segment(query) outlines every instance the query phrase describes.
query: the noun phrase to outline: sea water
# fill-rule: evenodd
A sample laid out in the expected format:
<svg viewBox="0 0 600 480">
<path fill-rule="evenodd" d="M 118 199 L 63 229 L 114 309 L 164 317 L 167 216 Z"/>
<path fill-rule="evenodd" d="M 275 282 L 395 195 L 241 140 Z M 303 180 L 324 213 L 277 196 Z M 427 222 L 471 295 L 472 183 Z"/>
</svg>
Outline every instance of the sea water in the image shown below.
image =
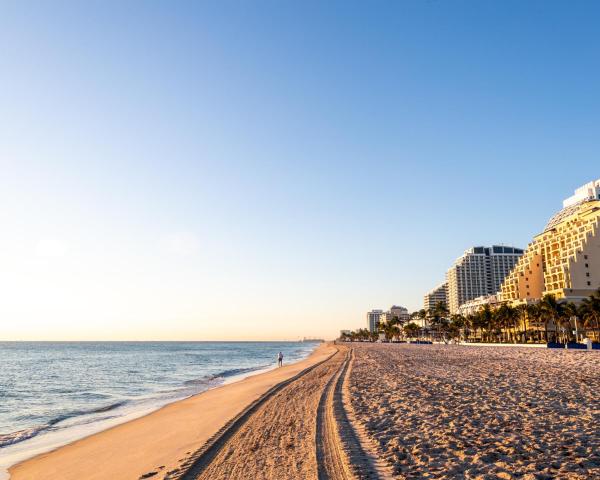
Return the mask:
<svg viewBox="0 0 600 480">
<path fill-rule="evenodd" d="M 185 398 L 222 384 L 275 366 L 278 352 L 283 352 L 285 363 L 297 361 L 307 356 L 315 347 L 314 343 L 290 342 L 0 342 L 0 479 L 6 478 L 6 470 L 10 465 L 29 457 L 153 411 L 168 403 Z"/>
</svg>

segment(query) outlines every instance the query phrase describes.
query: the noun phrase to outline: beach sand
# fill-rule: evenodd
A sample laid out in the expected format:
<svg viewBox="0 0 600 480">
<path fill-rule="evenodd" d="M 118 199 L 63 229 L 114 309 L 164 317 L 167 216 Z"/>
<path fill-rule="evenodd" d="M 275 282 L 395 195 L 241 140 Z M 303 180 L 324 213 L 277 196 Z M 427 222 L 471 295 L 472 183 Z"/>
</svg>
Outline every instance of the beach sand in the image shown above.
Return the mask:
<svg viewBox="0 0 600 480">
<path fill-rule="evenodd" d="M 136 479 L 151 472 L 157 472 L 151 479 L 161 478 L 163 473 L 178 468 L 189 455 L 200 447 L 228 421 L 271 387 L 295 375 L 304 369 L 325 359 L 336 351 L 331 344 L 322 344 L 305 360 L 214 389 L 166 406 L 148 415 L 117 426 L 47 453 L 35 457 L 10 468 L 11 480 L 77 480 Z"/>
<path fill-rule="evenodd" d="M 381 344 L 354 344 L 336 347 L 327 343 L 302 362 L 227 385 L 170 405 L 158 411 L 19 464 L 11 469 L 12 479 L 164 479 L 225 480 L 314 479 L 341 480 L 381 478 L 480 479 L 581 479 L 600 478 L 600 401 L 600 355 L 596 352 L 517 348 Z M 213 450 L 199 450 L 228 420 L 245 411 L 244 415 L 219 437 L 208 442 Z M 280 385 L 250 412 L 244 409 L 273 386 Z"/>
<path fill-rule="evenodd" d="M 283 479 L 317 479 L 319 467 L 317 457 L 318 453 L 315 442 L 317 431 L 319 401 L 328 381 L 333 377 L 340 367 L 344 358 L 343 353 L 338 353 L 330 360 L 320 365 L 278 392 L 256 411 L 228 441 L 215 457 L 196 479 L 203 480 L 251 479 L 256 480 Z"/>
<path fill-rule="evenodd" d="M 585 479 L 600 478 L 600 355 L 594 352 L 539 349 L 430 345 L 356 344 L 355 359 L 348 386 L 353 409 L 377 452 L 392 466 L 398 478 L 495 479 Z"/>
</svg>

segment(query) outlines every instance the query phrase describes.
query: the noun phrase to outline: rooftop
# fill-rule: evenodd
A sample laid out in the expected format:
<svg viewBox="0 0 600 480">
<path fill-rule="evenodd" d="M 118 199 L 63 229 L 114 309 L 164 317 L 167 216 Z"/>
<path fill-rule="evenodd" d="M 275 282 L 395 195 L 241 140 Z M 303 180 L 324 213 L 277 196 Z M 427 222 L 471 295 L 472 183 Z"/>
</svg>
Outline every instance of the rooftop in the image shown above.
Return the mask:
<svg viewBox="0 0 600 480">
<path fill-rule="evenodd" d="M 568 217 L 578 212 L 581 205 L 590 201 L 600 200 L 600 179 L 590 182 L 576 189 L 574 195 L 564 200 L 562 209 L 550 218 L 544 229 L 545 232 L 554 228 L 560 223 Z"/>
<path fill-rule="evenodd" d="M 569 207 L 584 202 L 592 200 L 600 200 L 600 179 L 592 181 L 576 189 L 573 195 L 563 201 L 563 208 Z"/>
</svg>

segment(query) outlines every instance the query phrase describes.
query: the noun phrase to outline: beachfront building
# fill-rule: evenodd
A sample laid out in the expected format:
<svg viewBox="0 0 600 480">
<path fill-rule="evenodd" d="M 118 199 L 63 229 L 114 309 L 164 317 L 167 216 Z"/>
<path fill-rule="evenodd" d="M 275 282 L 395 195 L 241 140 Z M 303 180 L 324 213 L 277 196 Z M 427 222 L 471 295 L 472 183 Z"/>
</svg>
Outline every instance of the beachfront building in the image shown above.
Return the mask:
<svg viewBox="0 0 600 480">
<path fill-rule="evenodd" d="M 424 329 L 425 329 L 429 328 L 429 324 L 428 320 L 427 315 L 423 316 L 418 315 L 419 312 L 415 312 L 414 316 L 411 317 L 410 322 L 416 324 L 419 328 Z"/>
<path fill-rule="evenodd" d="M 563 208 L 565 208 L 584 202 L 595 200 L 600 200 L 600 179 L 590 182 L 576 189 L 574 195 L 568 198 L 563 201 Z"/>
<path fill-rule="evenodd" d="M 459 306 L 457 313 L 464 316 L 468 316 L 473 315 L 477 313 L 486 305 L 490 305 L 491 308 L 496 308 L 501 303 L 498 295 L 484 295 L 468 301 Z"/>
<path fill-rule="evenodd" d="M 339 338 L 341 339 L 345 339 L 349 338 L 352 334 L 352 331 L 347 329 L 342 329 L 344 330 L 340 330 L 340 333 Z"/>
<path fill-rule="evenodd" d="M 407 309 L 401 306 L 394 305 L 387 311 L 377 310 L 373 310 L 367 313 L 367 318 L 368 328 L 371 333 L 377 331 L 377 321 L 381 324 L 388 322 L 396 318 L 403 323 L 410 321 L 410 315 Z"/>
<path fill-rule="evenodd" d="M 424 297 L 424 302 L 423 307 L 425 311 L 431 310 L 440 302 L 447 306 L 447 283 L 442 283 L 427 293 Z"/>
<path fill-rule="evenodd" d="M 577 188 L 574 195 L 564 200 L 562 209 L 550 219 L 543 231 L 534 238 L 511 274 L 507 276 L 501 287 L 501 299 L 514 304 L 531 303 L 539 300 L 546 294 L 554 295 L 558 299 L 563 299 L 577 303 L 597 290 L 600 286 L 600 179 Z"/>
<path fill-rule="evenodd" d="M 378 324 L 385 319 L 385 313 L 381 310 L 375 309 L 367 312 L 367 328 L 369 332 L 373 333 L 378 331 Z"/>
<path fill-rule="evenodd" d="M 401 306 L 393 305 L 387 313 L 390 319 L 397 318 L 403 323 L 407 323 L 410 319 L 410 315 L 407 308 Z"/>
<path fill-rule="evenodd" d="M 510 246 L 494 245 L 490 247 L 478 246 L 466 250 L 463 255 L 456 260 L 446 274 L 448 307 L 451 314 L 458 313 L 459 306 L 478 297 L 496 294 L 500 289 L 503 281 L 517 263 L 523 254 L 523 250 Z"/>
</svg>

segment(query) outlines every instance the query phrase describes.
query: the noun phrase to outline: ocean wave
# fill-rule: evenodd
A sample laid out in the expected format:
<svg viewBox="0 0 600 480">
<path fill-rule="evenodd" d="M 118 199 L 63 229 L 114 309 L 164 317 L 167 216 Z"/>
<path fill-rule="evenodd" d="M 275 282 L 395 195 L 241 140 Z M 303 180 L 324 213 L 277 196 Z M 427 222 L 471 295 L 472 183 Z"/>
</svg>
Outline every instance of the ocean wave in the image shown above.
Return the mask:
<svg viewBox="0 0 600 480">
<path fill-rule="evenodd" d="M 111 398 L 112 395 L 98 392 L 83 392 L 76 395 L 79 397 L 87 399 L 104 399 Z"/>
<path fill-rule="evenodd" d="M 245 373 L 249 373 L 267 368 L 270 365 L 264 365 L 260 366 L 243 368 L 237 368 L 226 370 L 216 375 L 216 378 L 225 378 L 240 375 Z"/>
<path fill-rule="evenodd" d="M 216 377 L 212 375 L 208 375 L 210 376 L 207 376 L 195 379 L 184 381 L 183 385 L 186 386 L 201 386 L 208 385 L 213 381 L 217 378 Z"/>
<path fill-rule="evenodd" d="M 125 405 L 129 402 L 125 400 L 117 402 L 116 402 L 112 404 L 94 409 L 91 410 L 84 413 L 84 414 L 91 413 L 103 413 L 120 407 Z"/>
<path fill-rule="evenodd" d="M 119 401 L 111 404 L 94 408 L 87 410 L 81 410 L 65 413 L 57 416 L 49 420 L 44 424 L 28 428 L 5 434 L 0 434 L 0 448 L 24 441 L 34 437 L 43 432 L 56 428 L 56 425 L 68 419 L 81 416 L 107 412 L 123 406 L 129 402 L 125 401 Z"/>
<path fill-rule="evenodd" d="M 253 372 L 261 370 L 266 368 L 270 365 L 261 365 L 261 366 L 241 368 L 237 368 L 225 370 L 214 374 L 205 376 L 200 378 L 188 380 L 184 382 L 184 386 L 209 385 L 220 379 L 226 378 Z"/>
<path fill-rule="evenodd" d="M 241 343 L 152 343 L 144 344 L 114 343 L 75 344 L 49 343 L 14 343 L 4 344 L 0 343 L 0 352 L 12 359 L 0 373 L 0 426 L 0 448 L 22 442 L 25 448 L 31 437 L 60 438 L 62 432 L 75 431 L 85 424 L 85 431 L 94 430 L 93 425 L 115 424 L 119 417 L 125 417 L 141 411 L 148 411 L 238 378 L 246 376 L 274 365 L 277 350 L 283 350 L 287 362 L 306 356 L 305 345 L 251 342 Z M 31 372 L 35 372 L 43 381 L 32 382 Z M 21 365 L 20 359 L 25 359 L 27 367 Z M 101 363 L 96 352 L 101 353 Z"/>
<path fill-rule="evenodd" d="M 17 431 L 6 434 L 0 434 L 0 449 L 7 446 L 30 439 L 49 427 L 39 426 L 41 427 L 34 427 Z"/>
</svg>

